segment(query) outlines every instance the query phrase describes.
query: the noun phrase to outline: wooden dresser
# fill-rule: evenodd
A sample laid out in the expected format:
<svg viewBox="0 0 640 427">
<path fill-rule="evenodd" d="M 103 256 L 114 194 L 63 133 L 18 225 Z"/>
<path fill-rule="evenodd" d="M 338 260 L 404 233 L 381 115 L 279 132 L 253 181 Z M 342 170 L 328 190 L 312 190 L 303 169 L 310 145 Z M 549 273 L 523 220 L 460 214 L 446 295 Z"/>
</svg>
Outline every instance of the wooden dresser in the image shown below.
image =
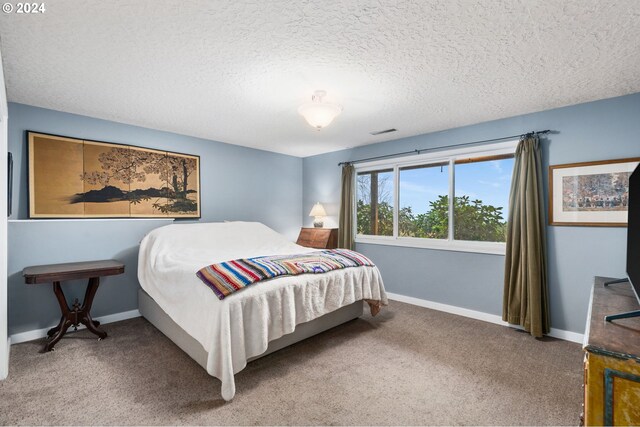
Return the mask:
<svg viewBox="0 0 640 427">
<path fill-rule="evenodd" d="M 583 347 L 585 352 L 584 363 L 584 424 L 588 426 L 597 425 L 640 425 L 640 318 L 614 320 L 613 323 L 604 321 L 604 316 L 639 309 L 639 305 L 629 283 L 613 284 L 604 288 L 603 283 L 610 278 L 596 277 L 592 292 Z"/>
<path fill-rule="evenodd" d="M 302 246 L 320 249 L 333 249 L 337 248 L 338 232 L 338 228 L 302 228 L 296 243 Z"/>
</svg>

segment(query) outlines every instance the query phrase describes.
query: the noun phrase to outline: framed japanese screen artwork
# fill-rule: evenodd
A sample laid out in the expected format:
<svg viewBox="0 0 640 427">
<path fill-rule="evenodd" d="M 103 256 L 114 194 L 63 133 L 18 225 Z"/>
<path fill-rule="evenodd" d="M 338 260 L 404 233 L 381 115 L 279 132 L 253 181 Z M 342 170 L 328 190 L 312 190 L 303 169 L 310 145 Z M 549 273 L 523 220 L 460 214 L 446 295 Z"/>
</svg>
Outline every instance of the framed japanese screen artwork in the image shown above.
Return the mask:
<svg viewBox="0 0 640 427">
<path fill-rule="evenodd" d="M 178 218 L 200 218 L 200 167 L 199 156 L 111 143 L 92 141 L 27 131 L 29 160 L 29 218 L 159 217 Z"/>
</svg>

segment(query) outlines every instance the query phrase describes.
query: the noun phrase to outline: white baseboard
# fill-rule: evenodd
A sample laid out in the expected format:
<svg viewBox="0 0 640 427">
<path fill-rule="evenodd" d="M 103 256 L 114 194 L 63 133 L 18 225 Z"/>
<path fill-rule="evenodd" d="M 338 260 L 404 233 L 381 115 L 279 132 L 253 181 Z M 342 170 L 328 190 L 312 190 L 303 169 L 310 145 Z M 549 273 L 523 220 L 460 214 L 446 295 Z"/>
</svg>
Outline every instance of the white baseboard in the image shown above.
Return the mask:
<svg viewBox="0 0 640 427">
<path fill-rule="evenodd" d="M 7 340 L 7 346 L 6 351 L 7 349 L 6 359 L 3 360 L 2 366 L 0 366 L 0 380 L 2 380 L 6 379 L 8 375 L 9 364 L 10 352 L 11 340 L 10 336 Z"/>
<path fill-rule="evenodd" d="M 418 306 L 445 312 L 487 322 L 504 326 L 515 327 L 520 327 L 516 325 L 511 325 L 503 321 L 500 316 L 427 300 L 388 292 L 387 295 L 389 299 Z M 8 353 L 11 345 L 42 338 L 46 336 L 47 331 L 55 325 L 49 327 L 20 333 L 11 335 L 8 340 Z M 106 324 L 141 316 L 139 309 L 113 314 L 95 318 L 103 324 Z M 551 328 L 549 336 L 568 341 L 579 343 L 583 342 L 584 335 L 575 332 Z M 0 367 L 0 379 L 3 379 L 1 370 L 5 367 Z M 80 325 L 78 329 L 84 329 L 84 325 Z"/>
<path fill-rule="evenodd" d="M 580 344 L 584 344 L 584 334 L 554 328 L 550 328 L 549 336 L 567 341 L 575 342 Z"/>
<path fill-rule="evenodd" d="M 440 303 L 422 299 L 388 292 L 387 295 L 389 299 L 418 306 L 445 312 L 487 322 L 509 327 L 520 328 L 518 325 L 513 325 L 503 321 L 501 316 L 491 314 L 450 305 Z M 549 336 L 568 341 L 579 343 L 583 343 L 584 335 L 574 332 L 551 328 Z"/>
<path fill-rule="evenodd" d="M 11 344 L 16 344 L 28 341 L 30 341 L 46 337 L 47 331 L 56 325 L 51 325 L 50 327 L 34 330 L 24 332 L 11 335 L 10 340 Z M 112 314 L 96 318 L 93 320 L 97 320 L 102 324 L 107 324 L 141 316 L 140 311 L 136 309 L 130 311 Z M 85 325 L 79 325 L 77 330 L 85 329 Z"/>
</svg>

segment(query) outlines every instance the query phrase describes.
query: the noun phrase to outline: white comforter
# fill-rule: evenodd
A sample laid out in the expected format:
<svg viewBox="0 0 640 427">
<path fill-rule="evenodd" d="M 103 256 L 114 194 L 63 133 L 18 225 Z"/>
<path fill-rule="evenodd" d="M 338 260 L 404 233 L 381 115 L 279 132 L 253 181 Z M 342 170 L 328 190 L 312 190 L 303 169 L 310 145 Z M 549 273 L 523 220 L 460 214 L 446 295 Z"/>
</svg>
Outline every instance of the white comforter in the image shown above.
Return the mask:
<svg viewBox="0 0 640 427">
<path fill-rule="evenodd" d="M 303 253 L 315 250 L 297 245 L 261 223 L 247 222 L 228 222 L 173 225 L 161 227 L 152 231 L 142 240 L 139 255 L 138 277 L 142 287 L 176 323 L 203 345 L 208 354 L 207 372 L 222 381 L 222 397 L 229 401 L 235 394 L 234 374 L 245 368 L 248 359 L 266 351 L 269 342 L 294 331 L 296 325 L 311 320 L 362 299 L 378 300 L 387 305 L 387 298 L 379 271 L 374 267 L 347 268 L 317 275 L 304 275 L 281 277 L 247 287 L 221 301 L 195 274 L 201 268 L 207 265 L 234 259 L 258 256 Z"/>
</svg>

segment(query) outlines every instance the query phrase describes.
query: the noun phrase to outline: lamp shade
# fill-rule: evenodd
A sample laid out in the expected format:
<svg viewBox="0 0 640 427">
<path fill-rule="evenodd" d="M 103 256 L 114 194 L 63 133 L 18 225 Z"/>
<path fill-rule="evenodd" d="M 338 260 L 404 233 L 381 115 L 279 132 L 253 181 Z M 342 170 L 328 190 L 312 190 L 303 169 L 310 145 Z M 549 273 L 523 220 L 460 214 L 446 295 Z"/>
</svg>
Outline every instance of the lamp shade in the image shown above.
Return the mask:
<svg viewBox="0 0 640 427">
<path fill-rule="evenodd" d="M 303 116 L 310 125 L 318 130 L 327 126 L 342 112 L 342 108 L 339 105 L 325 102 L 321 98 L 327 94 L 323 91 L 316 91 L 312 98 L 312 102 L 301 105 L 298 110 L 299 114 Z"/>
<path fill-rule="evenodd" d="M 323 206 L 318 202 L 313 207 L 309 215 L 309 216 L 314 217 L 318 217 L 327 216 L 326 212 Z"/>
</svg>

